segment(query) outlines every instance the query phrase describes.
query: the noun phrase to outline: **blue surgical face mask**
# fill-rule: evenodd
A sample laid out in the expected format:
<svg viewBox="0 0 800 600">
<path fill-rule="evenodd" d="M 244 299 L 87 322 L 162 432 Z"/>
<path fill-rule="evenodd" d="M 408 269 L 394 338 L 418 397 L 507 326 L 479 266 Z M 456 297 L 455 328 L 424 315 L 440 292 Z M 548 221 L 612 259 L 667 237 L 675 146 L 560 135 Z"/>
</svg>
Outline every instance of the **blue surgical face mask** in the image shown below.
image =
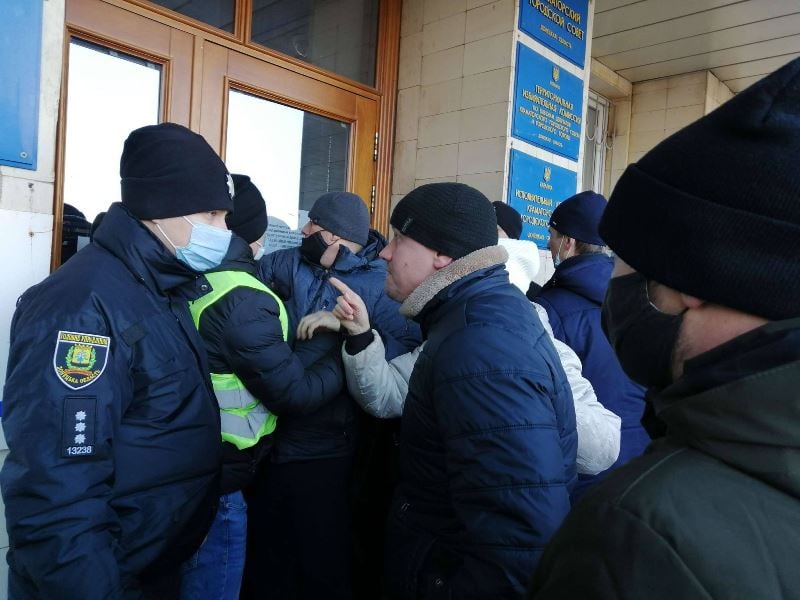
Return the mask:
<svg viewBox="0 0 800 600">
<path fill-rule="evenodd" d="M 176 258 L 182 262 L 191 269 L 198 272 L 204 272 L 219 266 L 227 253 L 232 235 L 231 231 L 200 223 L 194 223 L 184 216 L 183 218 L 193 226 L 189 241 L 185 246 L 177 247 L 158 224 L 155 224 L 176 252 Z"/>
<path fill-rule="evenodd" d="M 254 242 L 259 246 L 255 253 L 253 257 L 255 261 L 259 260 L 264 256 L 267 233 L 265 232 L 263 236 L 258 240 Z"/>
<path fill-rule="evenodd" d="M 561 249 L 563 244 L 564 238 L 562 237 L 558 250 L 553 260 L 555 268 L 556 267 L 557 267 L 561 264 L 562 260 L 560 256 Z"/>
</svg>

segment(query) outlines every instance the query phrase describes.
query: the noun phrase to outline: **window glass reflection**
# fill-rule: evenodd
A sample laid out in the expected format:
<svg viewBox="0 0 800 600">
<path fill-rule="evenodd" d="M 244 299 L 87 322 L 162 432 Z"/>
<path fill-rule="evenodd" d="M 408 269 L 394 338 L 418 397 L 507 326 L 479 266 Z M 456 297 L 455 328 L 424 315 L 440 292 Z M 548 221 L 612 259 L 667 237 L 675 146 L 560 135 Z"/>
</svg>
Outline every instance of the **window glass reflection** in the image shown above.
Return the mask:
<svg viewBox="0 0 800 600">
<path fill-rule="evenodd" d="M 374 86 L 379 0 L 253 0 L 251 40 L 267 47 L 357 81 Z"/>
<path fill-rule="evenodd" d="M 111 203 L 120 200 L 119 162 L 124 141 L 132 130 L 147 125 L 159 123 L 160 109 L 161 66 L 117 51 L 73 39 L 70 45 L 67 90 L 64 190 L 64 223 L 62 247 L 62 262 L 88 241 L 88 228 L 99 212 L 106 210 Z"/>
<path fill-rule="evenodd" d="M 347 160 L 349 148 L 350 125 L 231 89 L 229 97 L 226 161 L 229 171 L 249 175 L 266 200 L 269 219 L 268 252 L 281 248 L 299 245 L 299 230 L 307 220 L 308 211 L 319 196 L 330 191 L 345 191 L 347 183 Z"/>
<path fill-rule="evenodd" d="M 234 10 L 235 0 L 150 0 L 154 3 L 207 24 L 221 29 L 230 33 L 234 32 Z"/>
</svg>

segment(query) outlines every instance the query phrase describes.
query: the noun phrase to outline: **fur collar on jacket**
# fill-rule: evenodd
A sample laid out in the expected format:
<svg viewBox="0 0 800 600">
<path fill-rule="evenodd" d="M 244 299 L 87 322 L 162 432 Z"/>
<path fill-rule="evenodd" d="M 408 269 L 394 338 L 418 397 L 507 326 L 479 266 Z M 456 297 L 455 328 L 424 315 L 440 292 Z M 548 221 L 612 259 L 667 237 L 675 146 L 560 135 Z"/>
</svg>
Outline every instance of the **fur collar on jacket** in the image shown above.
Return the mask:
<svg viewBox="0 0 800 600">
<path fill-rule="evenodd" d="M 407 318 L 412 318 L 418 315 L 428 302 L 441 291 L 450 285 L 479 270 L 505 263 L 508 259 L 508 252 L 501 246 L 490 246 L 475 251 L 455 261 L 426 278 L 401 304 L 400 313 Z"/>
</svg>

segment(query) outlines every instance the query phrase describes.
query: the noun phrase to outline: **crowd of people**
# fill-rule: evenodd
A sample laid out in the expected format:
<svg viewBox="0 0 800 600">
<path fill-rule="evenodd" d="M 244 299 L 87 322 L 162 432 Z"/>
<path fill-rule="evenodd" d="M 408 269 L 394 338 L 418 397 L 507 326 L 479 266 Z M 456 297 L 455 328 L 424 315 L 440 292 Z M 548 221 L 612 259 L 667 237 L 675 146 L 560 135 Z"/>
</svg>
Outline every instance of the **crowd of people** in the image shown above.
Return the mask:
<svg viewBox="0 0 800 600">
<path fill-rule="evenodd" d="M 667 138 L 625 171 L 608 200 L 591 190 L 563 200 L 549 218 L 549 249 L 556 271 L 541 288 L 533 283 L 540 268 L 537 246 L 522 238 L 522 219 L 514 209 L 461 182 L 422 185 L 401 198 L 392 212 L 390 241 L 371 228 L 367 206 L 355 193 L 333 192 L 320 196 L 310 210 L 300 246 L 265 254 L 268 203 L 248 175 L 232 174 L 201 136 L 170 122 L 131 132 L 120 160 L 121 198 L 91 228 L 91 240 L 50 276 L 21 295 L 13 319 L 2 423 L 10 451 L 0 474 L 9 541 L 9 598 L 279 599 L 732 598 L 800 598 L 800 573 L 792 564 L 800 549 L 800 167 L 800 59 L 796 59 L 705 117 Z"/>
</svg>

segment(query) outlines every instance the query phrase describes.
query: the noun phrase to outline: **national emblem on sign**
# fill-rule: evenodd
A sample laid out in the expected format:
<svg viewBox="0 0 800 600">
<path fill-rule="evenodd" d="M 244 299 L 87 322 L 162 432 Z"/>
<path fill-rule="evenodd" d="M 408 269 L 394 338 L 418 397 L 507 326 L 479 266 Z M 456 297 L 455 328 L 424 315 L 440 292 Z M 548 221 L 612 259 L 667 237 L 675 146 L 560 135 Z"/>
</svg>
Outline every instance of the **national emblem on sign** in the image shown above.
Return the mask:
<svg viewBox="0 0 800 600">
<path fill-rule="evenodd" d="M 552 173 L 551 171 L 551 167 L 545 167 L 544 170 L 543 175 L 543 179 L 545 182 L 549 182 L 551 178 Z"/>
<path fill-rule="evenodd" d="M 560 68 L 556 66 L 553 66 L 552 71 L 552 77 L 553 81 L 557 82 L 559 80 L 560 74 Z"/>
</svg>

